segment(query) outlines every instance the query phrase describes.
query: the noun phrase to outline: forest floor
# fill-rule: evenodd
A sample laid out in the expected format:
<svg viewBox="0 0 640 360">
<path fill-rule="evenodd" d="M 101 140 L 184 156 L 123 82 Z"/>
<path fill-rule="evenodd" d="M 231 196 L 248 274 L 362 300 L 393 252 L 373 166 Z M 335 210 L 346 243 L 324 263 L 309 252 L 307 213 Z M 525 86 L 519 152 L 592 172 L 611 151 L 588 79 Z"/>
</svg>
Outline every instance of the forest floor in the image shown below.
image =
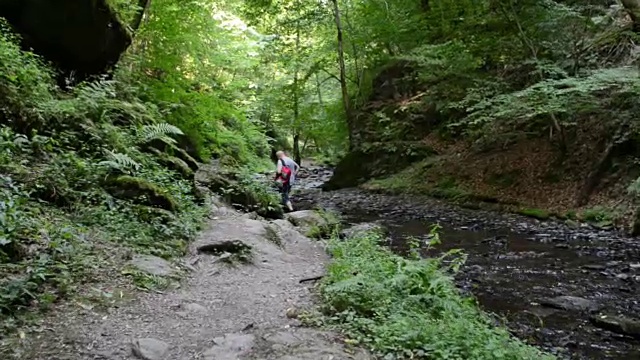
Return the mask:
<svg viewBox="0 0 640 360">
<path fill-rule="evenodd" d="M 258 220 L 249 214 L 241 214 L 223 206 L 214 206 L 208 226 L 193 244 L 186 262 L 192 273 L 172 290 L 142 293 L 122 305 L 103 309 L 74 303 L 58 308 L 33 332 L 25 334 L 13 350 L 13 357 L 20 359 L 52 359 L 65 360 L 98 359 L 113 360 L 136 359 L 158 360 L 163 359 L 185 360 L 190 359 L 293 359 L 326 360 L 369 359 L 368 355 L 358 350 L 346 348 L 336 334 L 302 326 L 298 316 L 302 310 L 313 304 L 313 293 L 309 287 L 299 283 L 300 279 L 322 274 L 328 257 L 322 245 L 304 236 L 287 220 Z M 173 268 L 148 258 L 144 266 L 151 273 L 171 273 Z"/>
</svg>

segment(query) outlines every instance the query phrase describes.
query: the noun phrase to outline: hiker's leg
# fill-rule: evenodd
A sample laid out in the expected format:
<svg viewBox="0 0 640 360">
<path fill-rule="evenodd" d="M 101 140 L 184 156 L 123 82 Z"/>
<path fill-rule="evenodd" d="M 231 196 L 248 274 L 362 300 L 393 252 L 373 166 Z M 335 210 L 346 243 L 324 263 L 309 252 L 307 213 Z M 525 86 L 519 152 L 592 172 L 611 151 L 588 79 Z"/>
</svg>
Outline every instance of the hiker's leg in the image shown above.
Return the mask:
<svg viewBox="0 0 640 360">
<path fill-rule="evenodd" d="M 287 206 L 287 204 L 289 201 L 287 189 L 286 185 L 281 188 L 280 187 L 281 201 L 283 206 Z"/>
<path fill-rule="evenodd" d="M 292 185 L 288 184 L 285 189 L 286 197 L 285 205 L 288 209 L 289 211 L 293 211 L 293 207 L 290 199 L 289 194 L 291 190 L 291 186 Z"/>
</svg>

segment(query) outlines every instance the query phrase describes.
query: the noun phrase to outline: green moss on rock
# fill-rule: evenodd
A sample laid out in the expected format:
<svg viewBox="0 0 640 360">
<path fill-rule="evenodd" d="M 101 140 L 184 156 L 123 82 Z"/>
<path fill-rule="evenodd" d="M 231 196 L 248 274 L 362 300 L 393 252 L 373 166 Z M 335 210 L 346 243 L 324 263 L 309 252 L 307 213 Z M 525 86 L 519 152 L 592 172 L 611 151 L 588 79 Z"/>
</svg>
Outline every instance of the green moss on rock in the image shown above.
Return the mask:
<svg viewBox="0 0 640 360">
<path fill-rule="evenodd" d="M 197 171 L 200 167 L 198 161 L 191 156 L 184 150 L 174 145 L 171 145 L 168 152 L 175 157 L 182 161 L 193 171 Z"/>
<path fill-rule="evenodd" d="M 113 196 L 124 199 L 127 199 L 147 205 L 159 207 L 172 212 L 178 210 L 178 205 L 175 199 L 160 187 L 144 179 L 131 176 L 121 176 L 107 180 L 106 188 Z"/>
</svg>

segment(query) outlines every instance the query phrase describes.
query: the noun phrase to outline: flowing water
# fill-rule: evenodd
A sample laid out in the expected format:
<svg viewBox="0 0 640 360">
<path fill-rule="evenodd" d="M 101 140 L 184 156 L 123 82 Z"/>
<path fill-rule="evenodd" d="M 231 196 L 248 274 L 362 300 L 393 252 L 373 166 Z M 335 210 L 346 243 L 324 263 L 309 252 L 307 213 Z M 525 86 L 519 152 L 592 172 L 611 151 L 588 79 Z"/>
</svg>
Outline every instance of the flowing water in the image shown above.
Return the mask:
<svg viewBox="0 0 640 360">
<path fill-rule="evenodd" d="M 308 208 L 319 206 L 339 210 L 349 224 L 380 221 L 390 229 L 389 247 L 400 253 L 404 252 L 408 238 L 427 239 L 432 225 L 439 224 L 442 243 L 437 250 L 462 249 L 468 254 L 468 260 L 456 279 L 462 291 L 474 296 L 486 311 L 493 313 L 517 336 L 541 347 L 574 359 L 640 359 L 640 341 L 636 338 L 602 329 L 592 324 L 591 317 L 597 312 L 634 318 L 640 318 L 640 241 L 611 231 L 600 230 L 584 224 L 573 228 L 561 222 L 543 222 L 519 216 L 486 211 L 465 209 L 427 198 L 374 194 L 352 189 L 321 193 L 316 187 L 331 173 L 317 168 L 314 173 L 300 183 L 302 188 L 294 199 L 299 207 Z M 559 309 L 557 303 L 560 296 L 571 296 L 570 301 Z"/>
</svg>

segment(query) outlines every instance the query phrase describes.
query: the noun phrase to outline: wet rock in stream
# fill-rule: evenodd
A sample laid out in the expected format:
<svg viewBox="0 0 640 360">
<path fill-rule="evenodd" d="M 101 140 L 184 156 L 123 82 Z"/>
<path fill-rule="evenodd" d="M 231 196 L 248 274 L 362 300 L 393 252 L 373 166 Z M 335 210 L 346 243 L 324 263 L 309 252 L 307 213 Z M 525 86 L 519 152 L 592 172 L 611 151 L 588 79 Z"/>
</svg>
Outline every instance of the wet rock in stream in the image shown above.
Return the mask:
<svg viewBox="0 0 640 360">
<path fill-rule="evenodd" d="M 598 327 L 618 333 L 630 336 L 640 340 L 640 320 L 636 319 L 632 319 L 627 317 L 622 316 L 606 315 L 598 315 L 591 318 L 591 321 Z"/>
<path fill-rule="evenodd" d="M 559 297 L 550 298 L 541 300 L 541 304 L 550 307 L 568 311 L 585 312 L 594 312 L 600 310 L 603 306 L 594 301 L 579 297 L 573 296 L 557 296 Z"/>
<path fill-rule="evenodd" d="M 299 208 L 332 207 L 341 212 L 348 224 L 375 223 L 384 225 L 389 231 L 391 248 L 401 254 L 406 247 L 406 238 L 415 237 L 426 241 L 432 224 L 440 223 L 442 244 L 435 251 L 461 248 L 468 256 L 467 263 L 455 278 L 464 294 L 472 294 L 486 311 L 497 314 L 514 334 L 547 350 L 574 359 L 640 359 L 640 343 L 621 329 L 636 329 L 632 326 L 606 324 L 589 315 L 599 310 L 607 314 L 640 314 L 640 301 L 637 297 L 640 286 L 640 242 L 615 232 L 573 222 L 535 220 L 518 215 L 462 208 L 425 197 L 400 195 L 394 196 L 365 192 L 358 189 L 347 189 L 330 192 L 305 189 L 305 182 L 293 197 L 295 203 Z M 436 253 L 432 250 L 423 254 L 430 257 Z"/>
</svg>

